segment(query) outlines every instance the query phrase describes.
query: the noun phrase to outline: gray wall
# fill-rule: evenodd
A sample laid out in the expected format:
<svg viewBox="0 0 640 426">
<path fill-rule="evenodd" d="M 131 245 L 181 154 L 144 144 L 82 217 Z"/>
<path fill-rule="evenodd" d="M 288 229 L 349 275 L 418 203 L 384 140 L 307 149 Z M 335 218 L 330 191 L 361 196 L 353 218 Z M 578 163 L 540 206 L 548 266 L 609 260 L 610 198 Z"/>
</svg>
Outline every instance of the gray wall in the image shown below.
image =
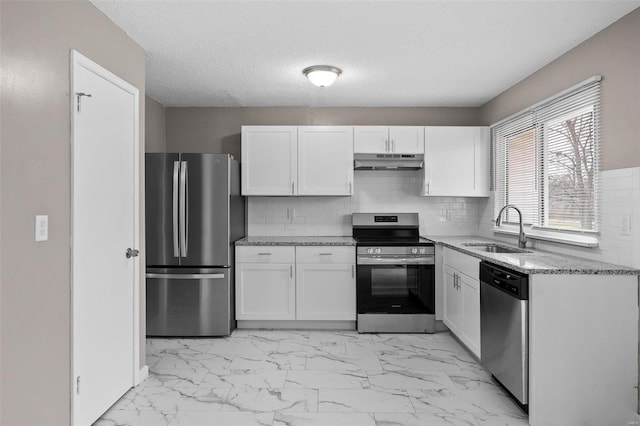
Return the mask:
<svg viewBox="0 0 640 426">
<path fill-rule="evenodd" d="M 166 146 L 168 152 L 182 151 L 184 152 L 229 153 L 240 160 L 240 133 L 242 125 L 479 125 L 481 121 L 480 108 L 364 107 L 259 107 L 217 108 L 195 107 L 188 108 L 168 107 L 166 111 Z"/>
<path fill-rule="evenodd" d="M 69 425 L 70 419 L 70 149 L 69 51 L 74 48 L 140 89 L 140 142 L 144 145 L 145 52 L 91 4 L 85 0 L 79 1 L 0 1 L 1 27 L 1 141 L 1 259 L 0 263 L 1 335 L 1 424 L 5 426 Z M 49 241 L 34 243 L 34 218 L 36 214 L 49 214 Z M 141 211 L 141 242 L 145 214 Z M 140 328 L 144 337 L 143 314 Z M 142 345 L 141 361 L 145 358 Z"/>
<path fill-rule="evenodd" d="M 640 7 L 496 97 L 482 107 L 482 119 L 485 124 L 491 124 L 559 92 L 594 75 L 599 74 L 603 76 L 601 89 L 602 143 L 601 170 L 607 170 L 640 166 Z"/>
<path fill-rule="evenodd" d="M 145 101 L 145 112 L 146 116 L 145 127 L 145 146 L 146 152 L 166 152 L 166 111 L 164 106 L 149 96 L 146 96 Z"/>
</svg>

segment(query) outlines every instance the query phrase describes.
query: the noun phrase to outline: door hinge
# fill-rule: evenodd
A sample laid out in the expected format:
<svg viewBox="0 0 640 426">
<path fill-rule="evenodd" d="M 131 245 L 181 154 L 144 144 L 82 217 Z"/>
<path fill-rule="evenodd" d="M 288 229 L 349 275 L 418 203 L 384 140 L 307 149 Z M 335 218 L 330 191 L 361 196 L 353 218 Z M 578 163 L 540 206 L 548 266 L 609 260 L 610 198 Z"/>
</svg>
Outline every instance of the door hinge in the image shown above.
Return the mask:
<svg viewBox="0 0 640 426">
<path fill-rule="evenodd" d="M 77 376 L 76 381 L 76 393 L 79 394 L 80 394 L 80 376 Z"/>
<path fill-rule="evenodd" d="M 81 92 L 76 92 L 77 102 L 77 112 L 80 112 L 81 110 L 81 97 L 84 96 L 88 97 L 92 97 L 92 95 L 90 94 L 85 93 Z"/>
</svg>

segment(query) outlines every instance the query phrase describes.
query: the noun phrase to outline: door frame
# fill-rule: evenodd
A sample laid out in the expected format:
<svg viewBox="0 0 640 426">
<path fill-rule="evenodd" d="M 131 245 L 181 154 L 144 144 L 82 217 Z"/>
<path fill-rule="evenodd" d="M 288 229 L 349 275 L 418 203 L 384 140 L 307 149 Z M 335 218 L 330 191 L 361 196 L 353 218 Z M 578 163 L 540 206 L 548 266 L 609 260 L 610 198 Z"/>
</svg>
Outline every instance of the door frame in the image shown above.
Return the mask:
<svg viewBox="0 0 640 426">
<path fill-rule="evenodd" d="M 139 89 L 99 65 L 72 48 L 70 54 L 70 87 L 69 91 L 70 109 L 70 212 L 70 300 L 71 304 L 70 315 L 70 375 L 71 411 L 71 424 L 76 425 L 76 376 L 75 365 L 76 341 L 75 337 L 76 325 L 74 320 L 76 309 L 76 294 L 74 290 L 74 261 L 73 254 L 74 232 L 74 219 L 73 215 L 75 194 L 74 189 L 74 148 L 76 133 L 74 108 L 76 108 L 76 98 L 74 88 L 74 78 L 76 69 L 81 67 L 101 77 L 132 95 L 134 100 L 133 135 L 134 150 L 133 155 L 133 176 L 134 180 L 133 197 L 133 225 L 134 229 L 133 242 L 133 248 L 140 248 L 140 125 L 139 113 L 140 109 L 140 100 Z M 140 383 L 148 373 L 147 366 L 139 367 L 140 345 L 140 257 L 135 257 L 133 267 L 133 323 L 133 350 L 131 361 L 131 382 L 132 388 Z"/>
</svg>

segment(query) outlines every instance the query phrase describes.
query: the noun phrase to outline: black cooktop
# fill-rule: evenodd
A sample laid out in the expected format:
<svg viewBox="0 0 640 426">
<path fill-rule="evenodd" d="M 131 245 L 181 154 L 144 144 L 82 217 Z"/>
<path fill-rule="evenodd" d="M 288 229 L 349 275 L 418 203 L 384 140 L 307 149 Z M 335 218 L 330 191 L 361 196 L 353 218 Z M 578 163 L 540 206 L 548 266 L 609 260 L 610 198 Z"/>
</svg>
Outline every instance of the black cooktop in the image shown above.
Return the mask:
<svg viewBox="0 0 640 426">
<path fill-rule="evenodd" d="M 402 237 L 384 238 L 368 236 L 366 237 L 362 237 L 354 236 L 358 246 L 431 246 L 435 244 L 433 242 L 422 237 Z"/>
</svg>

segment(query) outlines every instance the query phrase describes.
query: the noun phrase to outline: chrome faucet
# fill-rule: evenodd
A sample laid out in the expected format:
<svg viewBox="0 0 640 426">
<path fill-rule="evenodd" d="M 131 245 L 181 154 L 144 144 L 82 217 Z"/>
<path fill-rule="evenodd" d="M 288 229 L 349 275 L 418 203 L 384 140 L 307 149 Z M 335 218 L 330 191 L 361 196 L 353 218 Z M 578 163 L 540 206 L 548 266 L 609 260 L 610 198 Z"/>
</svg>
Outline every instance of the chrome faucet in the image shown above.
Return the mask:
<svg viewBox="0 0 640 426">
<path fill-rule="evenodd" d="M 503 211 L 507 209 L 507 208 L 511 208 L 515 209 L 518 213 L 519 217 L 519 229 L 518 248 L 526 248 L 527 238 L 523 229 L 523 220 L 521 211 L 514 205 L 508 204 L 501 209 L 496 219 L 496 227 L 501 227 L 501 219 Z"/>
</svg>

